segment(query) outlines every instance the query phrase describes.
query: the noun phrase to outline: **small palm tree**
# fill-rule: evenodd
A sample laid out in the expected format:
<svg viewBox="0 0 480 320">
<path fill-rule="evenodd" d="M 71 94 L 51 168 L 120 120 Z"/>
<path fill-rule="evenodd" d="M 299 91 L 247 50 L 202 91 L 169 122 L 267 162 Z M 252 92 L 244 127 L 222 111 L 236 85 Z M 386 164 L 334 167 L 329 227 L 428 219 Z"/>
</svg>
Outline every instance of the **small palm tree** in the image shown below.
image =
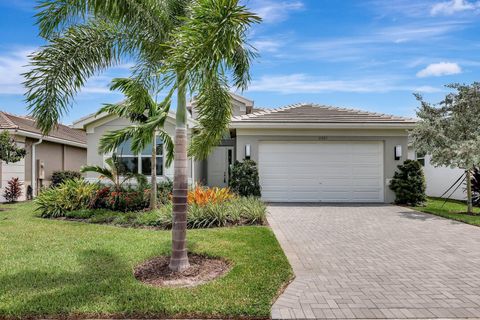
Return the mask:
<svg viewBox="0 0 480 320">
<path fill-rule="evenodd" d="M 80 171 L 83 173 L 87 172 L 91 172 L 98 173 L 100 179 L 104 179 L 109 181 L 113 186 L 116 191 L 122 191 L 123 186 L 126 182 L 134 179 L 137 180 L 138 184 L 146 184 L 146 179 L 143 175 L 136 173 L 132 173 L 125 170 L 122 165 L 119 161 L 116 155 L 113 156 L 105 160 L 105 162 L 108 166 L 108 168 L 99 166 L 83 166 Z"/>
<path fill-rule="evenodd" d="M 164 124 L 168 114 L 169 99 L 165 99 L 162 103 L 156 103 L 150 94 L 148 88 L 137 79 L 125 78 L 117 78 L 112 80 L 111 90 L 119 90 L 124 94 L 126 98 L 122 103 L 116 104 L 107 104 L 99 110 L 97 114 L 104 113 L 115 115 L 129 119 L 133 124 L 124 128 L 107 132 L 101 137 L 99 145 L 99 152 L 105 153 L 114 151 L 123 143 L 130 139 L 133 153 L 139 153 L 148 145 L 152 145 L 151 166 L 150 210 L 157 208 L 157 174 L 156 170 L 157 152 L 157 135 L 161 138 L 166 148 L 166 165 L 170 166 L 173 160 L 173 142 L 170 136 L 163 129 Z"/>
</svg>

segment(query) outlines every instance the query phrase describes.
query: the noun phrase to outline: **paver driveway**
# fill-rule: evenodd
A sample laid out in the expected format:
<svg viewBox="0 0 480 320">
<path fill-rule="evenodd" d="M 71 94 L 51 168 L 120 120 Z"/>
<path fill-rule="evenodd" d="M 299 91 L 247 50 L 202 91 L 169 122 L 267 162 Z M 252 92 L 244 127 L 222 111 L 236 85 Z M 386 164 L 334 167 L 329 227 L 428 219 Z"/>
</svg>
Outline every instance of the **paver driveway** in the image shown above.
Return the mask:
<svg viewBox="0 0 480 320">
<path fill-rule="evenodd" d="M 275 303 L 272 309 L 272 318 L 343 318 L 347 319 L 402 318 L 480 318 L 480 228 L 394 206 L 357 205 L 353 206 L 319 205 L 269 205 L 269 221 L 297 276 Z"/>
</svg>

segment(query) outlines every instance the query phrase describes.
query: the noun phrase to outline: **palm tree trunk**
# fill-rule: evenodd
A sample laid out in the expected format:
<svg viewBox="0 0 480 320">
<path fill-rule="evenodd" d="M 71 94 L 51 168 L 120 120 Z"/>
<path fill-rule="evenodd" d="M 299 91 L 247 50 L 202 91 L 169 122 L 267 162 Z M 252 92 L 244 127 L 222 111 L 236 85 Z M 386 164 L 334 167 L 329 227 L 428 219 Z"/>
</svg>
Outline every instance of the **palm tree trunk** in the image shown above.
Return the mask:
<svg viewBox="0 0 480 320">
<path fill-rule="evenodd" d="M 172 239 L 172 252 L 169 267 L 173 272 L 180 272 L 186 269 L 190 266 L 188 261 L 186 241 L 187 211 L 187 198 L 188 188 L 187 165 L 187 140 L 186 117 L 186 96 L 185 73 L 177 74 L 178 88 L 178 92 L 176 118 L 175 147 L 174 160 L 173 202 L 173 216 Z"/>
<path fill-rule="evenodd" d="M 150 209 L 153 210 L 157 208 L 157 184 L 156 163 L 157 158 L 156 141 L 156 133 L 154 130 L 152 140 L 152 146 L 151 167 L 151 183 L 150 204 Z"/>
<path fill-rule="evenodd" d="M 471 170 L 469 168 L 466 172 L 467 188 L 467 213 L 469 214 L 473 214 L 473 210 L 472 191 Z"/>
</svg>

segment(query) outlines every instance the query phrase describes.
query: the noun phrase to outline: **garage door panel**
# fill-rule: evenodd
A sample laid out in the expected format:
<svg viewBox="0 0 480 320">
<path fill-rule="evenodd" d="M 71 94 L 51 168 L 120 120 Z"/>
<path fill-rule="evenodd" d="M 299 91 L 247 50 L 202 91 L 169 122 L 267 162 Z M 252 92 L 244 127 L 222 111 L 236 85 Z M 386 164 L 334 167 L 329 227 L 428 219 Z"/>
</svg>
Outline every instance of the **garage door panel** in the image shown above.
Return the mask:
<svg viewBox="0 0 480 320">
<path fill-rule="evenodd" d="M 262 186 L 262 197 L 267 201 L 343 202 L 383 202 L 383 144 L 379 142 L 330 142 L 308 143 L 270 143 L 262 142 L 259 147 L 259 164 L 260 182 Z"/>
</svg>

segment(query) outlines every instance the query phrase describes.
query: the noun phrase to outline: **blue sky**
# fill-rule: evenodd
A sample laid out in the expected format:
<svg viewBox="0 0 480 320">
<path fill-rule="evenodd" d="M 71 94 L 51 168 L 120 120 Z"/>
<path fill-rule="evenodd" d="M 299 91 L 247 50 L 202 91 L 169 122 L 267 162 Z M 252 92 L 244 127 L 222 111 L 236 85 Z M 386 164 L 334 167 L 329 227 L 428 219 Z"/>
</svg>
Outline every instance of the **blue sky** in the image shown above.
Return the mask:
<svg viewBox="0 0 480 320">
<path fill-rule="evenodd" d="M 256 106 L 272 108 L 299 102 L 309 102 L 350 107 L 385 113 L 408 116 L 414 116 L 418 105 L 411 92 L 419 92 L 432 101 L 438 101 L 447 92 L 443 85 L 453 82 L 469 83 L 479 79 L 480 61 L 480 0 L 427 0 L 417 1 L 395 0 L 243 0 L 249 7 L 263 17 L 264 22 L 251 30 L 250 39 L 261 55 L 252 66 L 252 82 L 249 88 L 243 95 L 254 100 Z M 28 70 L 28 54 L 44 43 L 38 36 L 34 15 L 35 2 L 31 0 L 0 0 L 0 109 L 19 114 L 27 114 L 23 97 L 23 91 L 21 73 Z M 87 86 L 78 96 L 70 112 L 63 120 L 66 124 L 96 110 L 102 103 L 119 101 L 122 97 L 118 93 L 110 92 L 107 88 L 111 78 L 129 75 L 129 64 L 126 63 L 90 79 Z"/>
</svg>

